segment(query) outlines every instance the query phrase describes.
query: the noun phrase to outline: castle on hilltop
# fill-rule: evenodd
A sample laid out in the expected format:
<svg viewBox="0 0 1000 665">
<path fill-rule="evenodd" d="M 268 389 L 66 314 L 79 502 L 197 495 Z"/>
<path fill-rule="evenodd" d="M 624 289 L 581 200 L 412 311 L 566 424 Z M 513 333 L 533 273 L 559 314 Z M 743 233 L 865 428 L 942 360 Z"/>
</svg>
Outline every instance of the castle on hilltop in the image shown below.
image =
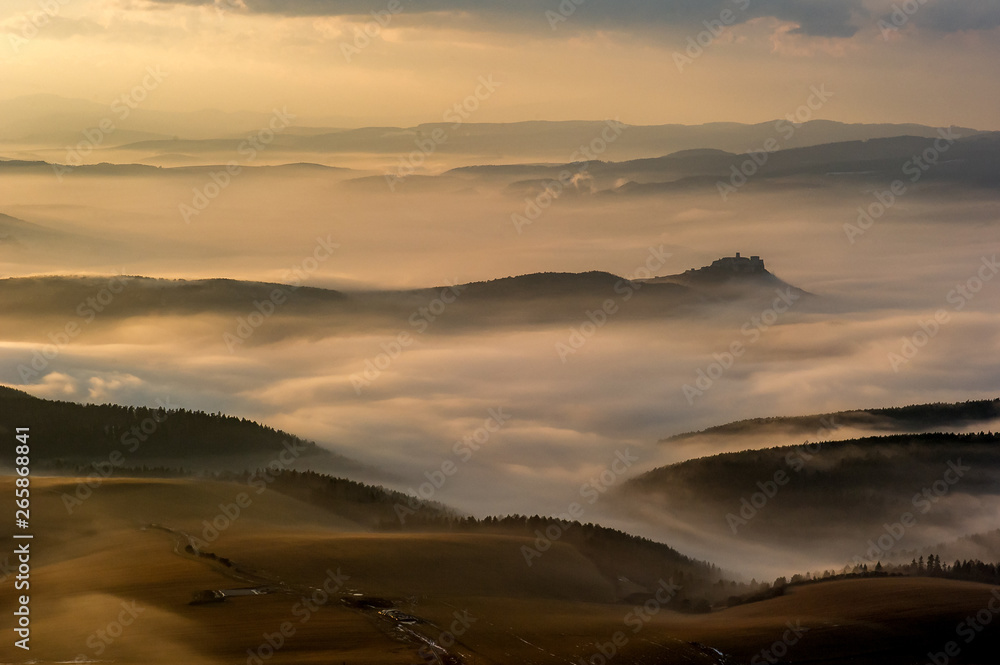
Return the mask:
<svg viewBox="0 0 1000 665">
<path fill-rule="evenodd" d="M 759 256 L 755 255 L 749 258 L 743 257 L 738 251 L 734 257 L 726 257 L 713 261 L 710 268 L 715 269 L 727 270 L 736 273 L 760 273 L 765 272 L 764 263 Z"/>
</svg>

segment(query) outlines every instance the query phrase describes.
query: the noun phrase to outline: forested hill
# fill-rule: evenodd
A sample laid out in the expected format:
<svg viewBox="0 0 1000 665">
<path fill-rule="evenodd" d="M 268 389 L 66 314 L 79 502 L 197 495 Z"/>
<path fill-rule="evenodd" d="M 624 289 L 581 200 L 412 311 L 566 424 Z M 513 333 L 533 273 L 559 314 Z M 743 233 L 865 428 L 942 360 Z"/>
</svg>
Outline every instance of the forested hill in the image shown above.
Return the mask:
<svg viewBox="0 0 1000 665">
<path fill-rule="evenodd" d="M 941 533 L 971 534 L 983 531 L 985 525 L 994 525 L 1000 504 L 1000 434 L 927 433 L 873 437 L 721 454 L 657 468 L 627 482 L 609 495 L 607 501 L 632 515 L 676 528 L 678 522 L 718 537 L 763 543 L 770 547 L 810 547 L 849 559 L 886 528 L 909 515 L 917 524 L 907 530 L 900 550 L 941 541 Z"/>
<path fill-rule="evenodd" d="M 675 607 L 685 611 L 707 611 L 710 603 L 720 602 L 730 595 L 759 591 L 758 586 L 723 580 L 723 572 L 712 564 L 684 556 L 670 546 L 592 523 L 584 524 L 555 517 L 512 515 L 480 519 L 461 515 L 445 506 L 394 491 L 310 472 L 287 471 L 275 475 L 270 489 L 322 508 L 378 532 L 439 533 L 463 534 L 471 538 L 492 535 L 516 536 L 524 539 L 511 554 L 529 568 L 554 545 L 572 547 L 595 567 L 616 590 L 618 597 L 642 602 L 665 581 L 680 585 Z M 251 478 L 245 474 L 230 478 L 244 484 Z"/>
<path fill-rule="evenodd" d="M 956 403 L 934 403 L 897 407 L 854 410 L 802 416 L 757 418 L 737 421 L 695 432 L 689 432 L 675 435 L 663 440 L 664 443 L 678 443 L 709 436 L 737 437 L 768 434 L 778 432 L 800 435 L 815 438 L 816 432 L 833 430 L 846 427 L 887 433 L 898 432 L 917 432 L 935 430 L 950 430 L 962 427 L 982 425 L 985 429 L 993 422 L 1000 420 L 1000 398 L 989 400 L 979 400 Z"/>
<path fill-rule="evenodd" d="M 169 404 L 155 408 L 84 404 L 40 399 L 18 390 L 0 386 L 0 437 L 12 436 L 17 427 L 30 427 L 31 457 L 35 469 L 73 469 L 79 466 L 109 462 L 115 466 L 158 465 L 192 470 L 209 469 L 241 469 L 265 466 L 272 461 L 288 467 L 306 466 L 331 470 L 338 466 L 345 470 L 362 467 L 357 463 L 325 450 L 315 443 L 246 419 L 175 408 Z M 12 463 L 8 456 L 0 461 L 5 465 Z"/>
<path fill-rule="evenodd" d="M 809 482 L 788 483 L 788 491 L 816 495 L 818 507 L 823 505 L 822 494 L 835 491 L 841 501 L 852 495 L 860 501 L 872 499 L 872 491 L 909 496 L 916 483 L 932 481 L 959 458 L 973 469 L 962 477 L 961 489 L 1000 492 L 1000 433 L 959 434 L 949 433 L 928 433 L 923 434 L 901 434 L 728 453 L 690 460 L 654 469 L 628 481 L 622 488 L 624 492 L 654 492 L 665 495 L 678 494 L 690 499 L 692 493 L 700 495 L 701 501 L 724 504 L 739 500 L 747 488 L 754 489 L 756 481 L 771 479 L 778 470 L 790 478 L 807 477 Z"/>
</svg>

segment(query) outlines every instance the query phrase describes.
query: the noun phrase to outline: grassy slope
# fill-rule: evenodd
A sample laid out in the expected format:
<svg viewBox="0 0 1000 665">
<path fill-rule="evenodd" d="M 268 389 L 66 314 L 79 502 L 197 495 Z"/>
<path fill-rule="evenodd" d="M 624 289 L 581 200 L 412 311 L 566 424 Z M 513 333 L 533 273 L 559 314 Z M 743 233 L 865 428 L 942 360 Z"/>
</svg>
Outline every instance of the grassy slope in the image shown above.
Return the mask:
<svg viewBox="0 0 1000 665">
<path fill-rule="evenodd" d="M 284 621 L 292 621 L 297 632 L 269 663 L 418 663 L 417 643 L 374 614 L 328 602 L 304 624 L 291 612 L 300 595 L 321 584 L 327 567 L 350 574 L 345 591 L 390 597 L 428 622 L 415 628 L 434 639 L 453 622 L 454 611 L 466 610 L 477 620 L 452 651 L 475 663 L 564 663 L 589 656 L 619 630 L 630 639 L 618 663 L 712 663 L 709 652 L 688 642 L 700 642 L 746 660 L 781 636 L 786 621 L 801 621 L 810 631 L 795 650 L 795 661 L 828 658 L 827 662 L 848 662 L 843 655 L 895 649 L 892 656 L 881 654 L 877 663 L 907 662 L 950 638 L 956 620 L 985 606 L 990 589 L 980 585 L 932 579 L 853 580 L 800 587 L 784 597 L 706 615 L 683 615 L 664 609 L 635 633 L 625 619 L 633 606 L 609 602 L 610 586 L 594 565 L 569 545 L 557 544 L 529 569 L 517 557 L 517 536 L 445 534 L 374 534 L 328 512 L 271 491 L 257 495 L 238 520 L 205 548 L 236 561 L 234 569 L 177 550 L 183 542 L 165 530 L 140 528 L 147 521 L 195 533 L 247 486 L 210 481 L 109 480 L 70 515 L 63 506 L 60 494 L 74 486 L 64 478 L 34 479 L 32 601 L 34 639 L 31 657 L 41 660 L 71 660 L 79 654 L 97 657 L 87 638 L 116 619 L 124 602 L 136 601 L 144 611 L 98 658 L 121 662 L 246 663 L 246 648 L 255 648 Z M 282 584 L 286 592 L 197 606 L 186 604 L 195 590 L 247 586 L 259 580 Z M 12 611 L 13 593 L 0 596 L 0 612 Z M 0 480 L 0 496 L 12 496 L 12 479 Z"/>
</svg>

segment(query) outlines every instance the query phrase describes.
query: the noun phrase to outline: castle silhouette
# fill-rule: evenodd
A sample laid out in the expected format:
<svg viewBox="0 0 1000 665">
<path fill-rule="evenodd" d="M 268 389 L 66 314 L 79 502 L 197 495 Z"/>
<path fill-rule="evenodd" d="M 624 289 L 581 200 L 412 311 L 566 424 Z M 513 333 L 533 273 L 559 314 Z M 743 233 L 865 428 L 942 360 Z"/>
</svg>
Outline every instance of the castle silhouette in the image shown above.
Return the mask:
<svg viewBox="0 0 1000 665">
<path fill-rule="evenodd" d="M 735 273 L 758 273 L 765 272 L 764 263 L 759 256 L 754 255 L 749 258 L 743 257 L 738 251 L 734 257 L 724 257 L 714 261 L 710 267 L 713 269 L 719 269 L 728 270 Z"/>
</svg>

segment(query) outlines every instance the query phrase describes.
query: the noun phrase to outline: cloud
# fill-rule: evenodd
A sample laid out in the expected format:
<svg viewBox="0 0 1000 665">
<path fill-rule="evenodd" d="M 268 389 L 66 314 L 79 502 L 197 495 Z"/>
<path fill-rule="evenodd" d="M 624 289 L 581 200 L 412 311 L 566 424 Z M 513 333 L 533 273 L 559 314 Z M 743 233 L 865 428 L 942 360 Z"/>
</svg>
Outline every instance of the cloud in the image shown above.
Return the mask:
<svg viewBox="0 0 1000 665">
<path fill-rule="evenodd" d="M 914 26 L 922 29 L 939 33 L 949 33 L 992 30 L 1000 26 L 1000 5 L 990 0 L 912 0 L 908 2 L 880 2 L 878 10 L 874 12 L 878 25 L 899 28 Z"/>
<path fill-rule="evenodd" d="M 756 17 L 765 17 L 772 16 L 779 19 L 799 24 L 799 28 L 793 32 L 810 36 L 846 38 L 851 37 L 859 30 L 858 17 L 867 15 L 859 0 L 849 0 L 837 2 L 828 2 L 821 0 L 775 0 L 758 5 L 756 11 L 749 9 Z"/>
<path fill-rule="evenodd" d="M 26 39 L 33 39 L 36 35 L 47 39 L 68 39 L 73 37 L 97 35 L 105 32 L 105 28 L 94 21 L 86 18 L 70 18 L 57 15 L 45 16 L 44 20 L 39 18 L 37 13 L 30 12 L 25 14 L 17 15 L 0 22 L 0 32 L 20 36 Z"/>
<path fill-rule="evenodd" d="M 917 25 L 941 32 L 952 32 L 976 30 L 990 30 L 1000 26 L 1000 6 L 994 0 L 929 0 L 923 9 L 914 14 L 914 20 Z"/>
<path fill-rule="evenodd" d="M 670 27 L 702 30 L 705 22 L 718 21 L 725 10 L 731 12 L 738 24 L 754 18 L 769 17 L 797 23 L 802 34 L 825 37 L 852 37 L 859 28 L 858 15 L 866 14 L 860 0 L 707 0 L 696 2 L 689 0 L 589 0 L 579 4 L 570 0 L 508 0 L 502 3 L 491 0 L 398 0 L 398 4 L 387 0 L 244 0 L 246 10 L 252 13 L 275 14 L 290 16 L 336 16 L 357 17 L 388 16 L 391 7 L 401 7 L 397 14 L 411 18 L 418 14 L 433 22 L 459 15 L 469 27 L 490 30 L 515 22 L 523 28 L 551 32 L 554 26 L 567 28 L 565 35 L 573 30 L 630 29 L 656 27 Z M 204 6 L 223 5 L 239 11 L 233 0 L 153 0 L 158 3 Z M 549 23 L 552 13 L 567 20 Z"/>
</svg>

